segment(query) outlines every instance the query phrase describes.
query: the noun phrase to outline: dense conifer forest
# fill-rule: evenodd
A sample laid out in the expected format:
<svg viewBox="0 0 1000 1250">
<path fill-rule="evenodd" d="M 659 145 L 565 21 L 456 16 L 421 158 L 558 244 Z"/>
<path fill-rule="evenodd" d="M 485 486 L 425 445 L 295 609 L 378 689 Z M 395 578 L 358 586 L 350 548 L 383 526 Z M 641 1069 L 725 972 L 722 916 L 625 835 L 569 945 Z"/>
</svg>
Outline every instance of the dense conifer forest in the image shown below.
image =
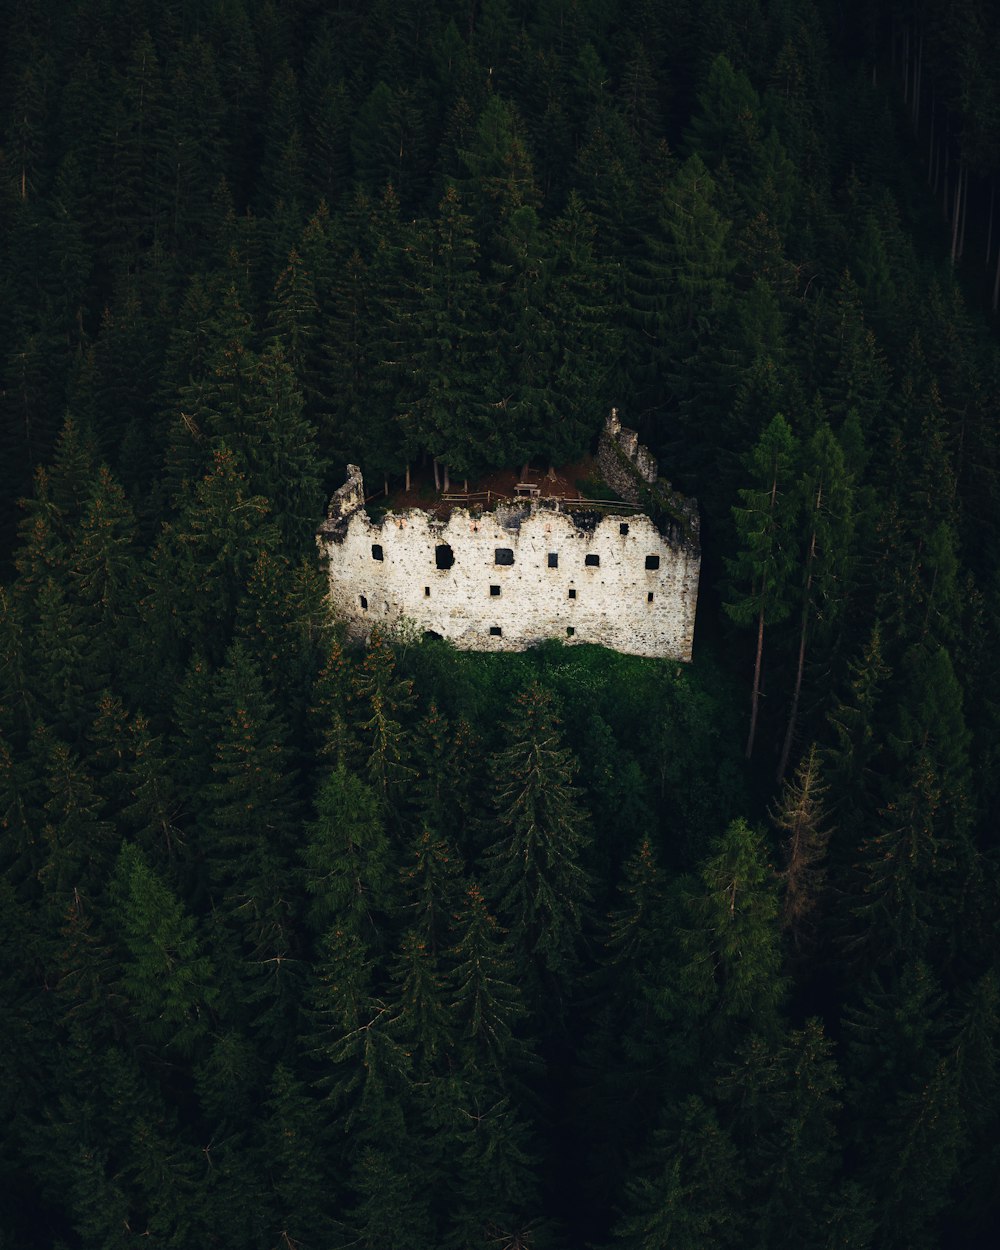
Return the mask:
<svg viewBox="0 0 1000 1250">
<path fill-rule="evenodd" d="M 0 1246 L 64 1250 L 475 1250 L 915 1249 L 996 1245 L 1000 1184 L 997 812 L 1000 808 L 1000 354 L 997 347 L 1000 9 L 988 0 L 0 0 Z M 312 533 L 349 460 L 378 482 L 432 456 L 458 474 L 581 457 L 613 404 L 701 508 L 705 560 L 692 666 L 552 643 L 524 655 L 471 655 L 399 630 L 350 649 L 326 614 Z"/>
</svg>

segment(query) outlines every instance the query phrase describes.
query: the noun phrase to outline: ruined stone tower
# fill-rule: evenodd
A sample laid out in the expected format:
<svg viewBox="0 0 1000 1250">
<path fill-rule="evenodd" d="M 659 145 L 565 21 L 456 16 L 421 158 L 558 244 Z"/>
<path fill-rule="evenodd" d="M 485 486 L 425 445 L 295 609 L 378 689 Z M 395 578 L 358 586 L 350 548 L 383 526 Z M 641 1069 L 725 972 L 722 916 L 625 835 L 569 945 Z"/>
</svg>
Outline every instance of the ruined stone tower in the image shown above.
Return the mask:
<svg viewBox="0 0 1000 1250">
<path fill-rule="evenodd" d="M 375 624 L 393 625 L 405 619 L 468 650 L 523 650 L 547 638 L 598 644 L 627 653 L 685 660 L 691 659 L 700 562 L 697 508 L 657 477 L 657 463 L 612 412 L 602 436 L 598 457 L 604 477 L 617 493 L 645 511 L 624 510 L 605 516 L 582 501 L 543 498 L 509 500 L 489 511 L 456 507 L 446 521 L 418 508 L 388 515 L 374 523 L 365 511 L 363 479 L 357 466 L 348 466 L 348 479 L 333 496 L 316 539 L 328 569 L 330 606 L 353 638 L 365 639 Z"/>
</svg>

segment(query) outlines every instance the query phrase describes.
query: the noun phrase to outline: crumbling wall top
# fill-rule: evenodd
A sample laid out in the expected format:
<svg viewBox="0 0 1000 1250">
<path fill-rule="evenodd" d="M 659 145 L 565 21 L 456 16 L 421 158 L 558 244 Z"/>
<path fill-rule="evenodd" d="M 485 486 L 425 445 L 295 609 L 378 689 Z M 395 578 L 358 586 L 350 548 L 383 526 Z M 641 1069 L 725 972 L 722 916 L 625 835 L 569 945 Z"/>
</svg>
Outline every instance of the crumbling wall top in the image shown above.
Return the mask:
<svg viewBox="0 0 1000 1250">
<path fill-rule="evenodd" d="M 332 494 L 328 508 L 328 519 L 337 520 L 346 517 L 364 505 L 364 484 L 361 470 L 357 465 L 347 464 L 347 481 Z"/>
</svg>

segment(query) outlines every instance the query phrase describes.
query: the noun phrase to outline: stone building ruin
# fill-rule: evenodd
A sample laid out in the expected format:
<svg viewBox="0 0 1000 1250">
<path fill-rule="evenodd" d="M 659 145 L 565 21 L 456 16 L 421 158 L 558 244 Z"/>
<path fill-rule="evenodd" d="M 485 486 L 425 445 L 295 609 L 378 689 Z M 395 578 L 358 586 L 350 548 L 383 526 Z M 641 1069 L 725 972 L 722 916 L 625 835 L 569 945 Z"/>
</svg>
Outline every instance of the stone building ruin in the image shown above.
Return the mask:
<svg viewBox="0 0 1000 1250">
<path fill-rule="evenodd" d="M 582 500 L 543 497 L 505 500 L 492 510 L 456 507 L 445 521 L 422 509 L 410 509 L 373 521 L 366 512 L 362 472 L 349 465 L 347 480 L 334 494 L 316 539 L 328 572 L 330 606 L 353 640 L 365 640 L 375 625 L 393 626 L 405 619 L 464 650 L 519 651 L 553 637 L 569 643 L 593 642 L 625 653 L 687 661 L 691 659 L 700 562 L 697 507 L 658 478 L 656 462 L 612 411 L 602 435 L 598 458 L 605 479 L 632 507 L 604 512 Z"/>
</svg>

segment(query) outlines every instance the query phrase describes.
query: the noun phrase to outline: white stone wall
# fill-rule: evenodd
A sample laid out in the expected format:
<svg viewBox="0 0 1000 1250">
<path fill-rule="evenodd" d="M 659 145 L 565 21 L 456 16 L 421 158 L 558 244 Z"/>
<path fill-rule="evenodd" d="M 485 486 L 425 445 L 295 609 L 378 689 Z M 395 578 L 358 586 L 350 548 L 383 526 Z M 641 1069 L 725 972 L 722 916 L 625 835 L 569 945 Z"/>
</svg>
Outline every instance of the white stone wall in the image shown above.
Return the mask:
<svg viewBox="0 0 1000 1250">
<path fill-rule="evenodd" d="M 630 654 L 691 660 L 700 555 L 693 544 L 670 545 L 647 516 L 607 516 L 590 529 L 577 525 L 570 515 L 535 503 L 478 515 L 457 508 L 445 524 L 420 509 L 389 515 L 375 525 L 362 509 L 343 519 L 330 518 L 316 536 L 329 568 L 331 606 L 355 638 L 365 638 L 376 623 L 392 624 L 403 617 L 450 640 L 462 650 L 520 651 L 547 638 L 600 644 Z M 454 564 L 447 570 L 436 567 L 436 547 L 447 544 L 453 550 Z M 512 550 L 513 564 L 505 566 L 494 563 L 496 548 Z M 647 557 L 659 557 L 659 568 L 646 569 Z M 373 543 L 382 548 L 382 560 L 372 558 Z M 599 556 L 599 566 L 587 566 L 587 555 Z M 557 555 L 557 567 L 549 567 L 549 553 Z"/>
</svg>

